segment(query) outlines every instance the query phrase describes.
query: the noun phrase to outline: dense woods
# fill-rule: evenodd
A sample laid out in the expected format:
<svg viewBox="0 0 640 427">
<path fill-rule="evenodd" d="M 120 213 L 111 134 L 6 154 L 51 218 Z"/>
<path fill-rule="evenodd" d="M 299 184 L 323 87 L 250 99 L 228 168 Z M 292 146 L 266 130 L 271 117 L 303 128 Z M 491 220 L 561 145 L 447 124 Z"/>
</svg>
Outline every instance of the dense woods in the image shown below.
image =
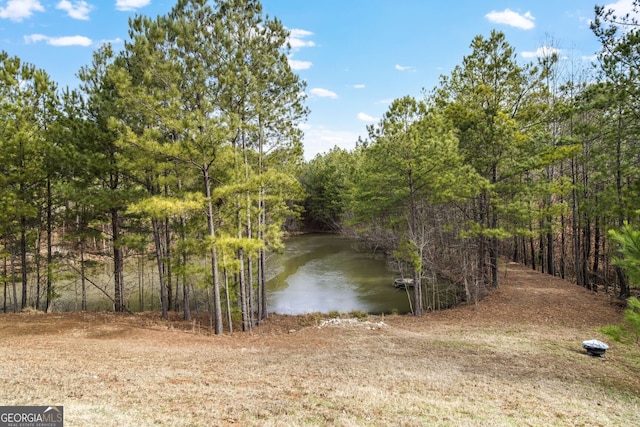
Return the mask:
<svg viewBox="0 0 640 427">
<path fill-rule="evenodd" d="M 400 98 L 393 103 L 379 124 L 369 127 L 369 134 L 352 153 L 337 148 L 308 162 L 301 177 L 308 194 L 304 205 L 315 226 L 340 230 L 363 238 L 378 248 L 383 248 L 405 274 L 424 285 L 414 288 L 413 311 L 418 315 L 428 302 L 424 295 L 437 282 L 429 279 L 440 275 L 458 285 L 459 299 L 475 303 L 487 290 L 499 286 L 501 261 L 521 262 L 542 272 L 568 279 L 590 290 L 608 292 L 623 298 L 629 297 L 632 285 L 619 261 L 620 239 L 611 239 L 609 230 L 621 230 L 627 237 L 637 225 L 640 202 L 640 150 L 637 125 L 640 46 L 638 23 L 631 17 L 617 17 L 610 11 L 596 6 L 592 30 L 603 46 L 594 67 L 580 67 L 569 58 L 562 58 L 548 45 L 543 56 L 530 63 L 521 63 L 503 33 L 497 32 L 471 40 L 471 52 L 449 75 L 442 76 L 438 86 L 424 92 L 424 99 Z"/>
<path fill-rule="evenodd" d="M 189 320 L 193 291 L 203 294 L 216 333 L 222 332 L 224 313 L 230 329 L 232 314 L 239 313 L 243 330 L 251 328 L 266 317 L 265 253 L 281 246 L 283 223 L 297 212 L 295 202 L 303 193 L 294 173 L 301 162 L 301 134 L 296 124 L 308 114 L 303 102 L 304 83 L 291 71 L 287 59 L 287 32 L 279 21 L 264 16 L 259 1 L 235 0 L 211 4 L 203 0 L 179 1 L 169 14 L 152 19 L 139 15 L 130 21 L 129 40 L 118 54 L 107 44 L 94 53 L 93 62 L 79 71 L 80 88 L 58 90 L 45 73 L 4 54 L 1 61 L 3 170 L 2 201 L 2 237 L 4 245 L 4 311 L 14 311 L 30 306 L 46 311 L 56 298 L 56 283 L 69 273 L 82 277 L 82 309 L 87 309 L 86 286 L 96 286 L 111 300 L 114 311 L 143 310 L 148 300 L 132 279 L 125 277 L 125 267 L 143 269 L 147 259 L 154 258 L 162 317 L 170 310 L 182 310 Z M 96 264 L 111 267 L 96 281 Z"/>
<path fill-rule="evenodd" d="M 179 0 L 170 13 L 153 19 L 140 15 L 130 20 L 129 39 L 120 53 L 105 44 L 79 72 L 79 88 L 60 88 L 41 70 L 0 52 L 0 234 L 2 249 L 3 313 L 29 308 L 53 310 L 62 283 L 72 278 L 80 282 L 80 310 L 88 310 L 87 288 L 98 288 L 116 311 L 149 310 L 153 299 L 164 318 L 173 309 L 189 320 L 192 307 L 206 307 L 216 334 L 238 322 L 247 331 L 267 317 L 266 266 L 269 253 L 282 247 L 284 232 L 307 228 L 329 230 L 356 236 L 386 253 L 398 272 L 415 282 L 412 304 L 414 315 L 436 308 L 425 296 L 442 277 L 455 285 L 458 301 L 477 302 L 488 289 L 500 286 L 500 264 L 507 259 L 575 282 L 581 286 L 627 298 L 637 281 L 628 279 L 623 262 L 614 262 L 624 235 L 634 236 L 640 207 L 640 152 L 638 112 L 640 108 L 640 29 L 636 20 L 596 7 L 592 30 L 603 46 L 595 67 L 580 67 L 552 51 L 530 63 L 520 62 L 504 34 L 496 31 L 472 39 L 469 54 L 420 99 L 401 95 L 352 152 L 337 148 L 304 163 L 299 125 L 309 112 L 304 104 L 305 83 L 288 67 L 288 32 L 280 21 L 265 14 L 258 0 Z M 150 259 L 158 288 L 152 293 L 138 282 Z"/>
</svg>

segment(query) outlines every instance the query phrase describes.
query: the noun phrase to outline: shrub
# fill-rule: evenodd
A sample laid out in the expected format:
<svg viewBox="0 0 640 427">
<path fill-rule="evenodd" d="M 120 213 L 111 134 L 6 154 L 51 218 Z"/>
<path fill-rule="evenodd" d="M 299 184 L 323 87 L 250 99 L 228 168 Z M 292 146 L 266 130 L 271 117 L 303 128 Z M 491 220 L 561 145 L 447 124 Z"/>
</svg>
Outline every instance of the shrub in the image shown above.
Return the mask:
<svg viewBox="0 0 640 427">
<path fill-rule="evenodd" d="M 636 297 L 631 297 L 627 299 L 627 307 L 624 313 L 624 325 L 608 325 L 599 329 L 603 333 L 610 337 L 615 341 L 624 343 L 633 342 L 640 345 L 640 300 Z"/>
<path fill-rule="evenodd" d="M 355 310 L 350 313 L 350 314 L 353 318 L 360 319 L 360 320 L 367 319 L 368 317 L 368 313 L 363 311 L 357 310 Z"/>
</svg>

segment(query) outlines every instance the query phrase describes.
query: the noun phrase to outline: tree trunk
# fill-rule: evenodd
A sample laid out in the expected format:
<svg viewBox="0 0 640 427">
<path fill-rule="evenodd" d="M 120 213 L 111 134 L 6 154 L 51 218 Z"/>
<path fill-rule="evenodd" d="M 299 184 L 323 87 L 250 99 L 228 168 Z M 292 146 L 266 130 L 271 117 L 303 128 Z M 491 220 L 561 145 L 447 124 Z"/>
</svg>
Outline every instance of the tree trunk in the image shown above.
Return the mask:
<svg viewBox="0 0 640 427">
<path fill-rule="evenodd" d="M 617 266 L 616 265 L 615 269 L 617 276 L 620 290 L 619 295 L 620 299 L 625 299 L 629 298 L 630 294 L 630 288 L 628 283 L 628 279 L 624 271 L 621 267 Z"/>
<path fill-rule="evenodd" d="M 258 283 L 259 305 L 258 309 L 259 313 L 258 318 L 258 322 L 268 319 L 267 299 L 266 276 L 266 249 L 260 249 L 258 263 Z M 265 190 L 262 180 L 263 172 L 263 131 L 261 126 L 259 142 L 259 155 L 258 160 L 259 164 L 260 182 L 258 208 L 259 215 L 258 218 L 258 239 L 266 244 L 264 233 L 266 226 Z"/>
<path fill-rule="evenodd" d="M 124 293 L 123 256 L 122 250 L 120 248 L 120 236 L 119 213 L 117 208 L 111 208 L 111 215 L 112 239 L 114 265 L 114 310 L 117 312 L 125 312 Z"/>
<path fill-rule="evenodd" d="M 15 256 L 12 251 L 10 262 L 13 294 L 13 313 L 17 313 L 19 309 L 17 293 L 16 281 L 15 262 Z"/>
<path fill-rule="evenodd" d="M 561 244 L 560 267 L 560 276 L 563 281 L 566 277 L 566 231 L 565 229 L 566 225 L 566 219 L 563 213 L 561 216 Z"/>
<path fill-rule="evenodd" d="M 494 288 L 498 287 L 499 283 L 498 255 L 499 247 L 499 243 L 497 237 L 491 237 L 490 241 L 489 250 L 489 255 L 491 274 L 491 284 Z M 497 216 L 495 212 L 491 212 L 491 229 L 497 229 L 498 223 Z"/>
<path fill-rule="evenodd" d="M 164 262 L 166 270 L 165 281 L 166 279 L 166 306 L 167 310 L 175 310 L 173 296 L 173 281 L 171 265 L 172 256 L 171 251 L 171 234 L 169 220 L 170 219 L 166 218 L 163 222 L 164 230 L 163 236 L 164 242 L 163 246 L 164 252 Z M 177 298 L 175 302 L 177 305 Z"/>
<path fill-rule="evenodd" d="M 531 259 L 531 266 L 532 270 L 536 270 L 537 266 L 536 265 L 535 246 L 533 234 L 533 229 L 531 221 L 530 220 L 529 227 L 530 234 L 529 239 L 529 248 Z"/>
<path fill-rule="evenodd" d="M 202 168 L 205 191 L 205 195 L 207 200 L 207 209 L 208 231 L 211 246 L 210 250 L 211 260 L 212 286 L 213 294 L 213 307 L 215 319 L 214 326 L 215 330 L 215 334 L 222 334 L 222 315 L 220 293 L 218 269 L 218 257 L 215 242 L 215 232 L 214 219 L 213 202 L 211 199 L 211 178 L 210 178 L 208 169 L 206 166 Z"/>
<path fill-rule="evenodd" d="M 48 177 L 46 185 L 47 187 L 47 210 L 46 214 L 47 242 L 47 257 L 46 280 L 46 301 L 45 312 L 49 312 L 52 302 L 53 295 L 52 274 L 53 274 L 52 267 L 53 262 L 52 255 L 52 204 L 51 181 Z"/>
<path fill-rule="evenodd" d="M 158 275 L 160 287 L 160 294 L 161 316 L 164 320 L 168 318 L 167 307 L 168 307 L 167 300 L 166 268 L 165 258 L 166 256 L 166 249 L 164 246 L 163 234 L 161 228 L 162 227 L 159 220 L 153 217 L 152 222 L 153 235 L 155 246 L 156 260 L 158 268 Z"/>
<path fill-rule="evenodd" d="M 418 250 L 417 237 L 417 229 L 418 219 L 417 206 L 415 198 L 414 178 L 411 170 L 409 172 L 410 205 L 410 213 L 411 217 L 410 222 L 410 239 L 414 246 L 412 249 Z M 413 300 L 413 314 L 420 317 L 423 313 L 423 306 L 421 278 L 421 272 L 420 265 L 412 265 L 413 269 L 413 281 L 414 285 Z M 416 259 L 411 262 L 418 262 L 422 265 L 422 257 L 419 250 Z"/>
<path fill-rule="evenodd" d="M 192 319 L 191 315 L 190 306 L 190 300 L 189 287 L 187 283 L 183 281 L 183 316 L 184 320 L 190 321 Z"/>
<path fill-rule="evenodd" d="M 539 224 L 540 234 L 538 238 L 538 254 L 537 252 L 538 259 L 538 263 L 540 266 L 542 273 L 545 273 L 546 264 L 545 263 L 545 242 L 542 233 L 544 227 L 544 223 L 542 219 L 540 219 Z"/>
<path fill-rule="evenodd" d="M 256 327 L 255 315 L 255 311 L 256 297 L 254 289 L 254 276 L 253 271 L 254 265 L 252 257 L 248 255 L 247 260 L 247 277 L 246 281 L 247 285 L 248 308 L 249 324 L 251 328 Z"/>
<path fill-rule="evenodd" d="M 591 225 L 589 220 L 586 217 L 584 221 L 584 226 L 582 230 L 583 234 L 582 239 L 582 251 L 580 263 L 581 273 L 584 282 L 583 285 L 586 288 L 592 290 L 591 283 L 588 272 L 588 261 L 590 256 L 591 244 Z"/>
<path fill-rule="evenodd" d="M 266 251 L 262 248 L 259 253 L 258 270 L 258 278 L 260 293 L 260 310 L 259 321 L 265 320 L 268 318 L 267 299 L 266 274 Z"/>
<path fill-rule="evenodd" d="M 3 313 L 7 313 L 7 284 L 8 286 L 7 279 L 8 268 L 7 263 L 7 258 L 5 255 L 3 258 Z M 6 243 L 5 246 L 6 248 Z"/>
<path fill-rule="evenodd" d="M 580 266 L 581 240 L 579 230 L 579 222 L 577 192 L 576 186 L 577 184 L 577 170 L 575 158 L 571 158 L 572 191 L 572 226 L 574 267 L 576 278 L 576 283 L 580 286 L 584 286 L 584 280 Z"/>
<path fill-rule="evenodd" d="M 554 248 L 554 237 L 552 231 L 548 231 L 546 236 L 547 238 L 547 273 L 550 275 L 555 276 Z M 551 222 L 552 224 L 552 218 L 548 217 L 548 227 L 552 227 Z"/>
<path fill-rule="evenodd" d="M 240 293 L 240 303 L 242 322 L 242 330 L 247 331 L 251 329 L 250 315 L 248 314 L 249 306 L 247 292 L 247 287 L 245 275 L 245 267 L 244 252 L 241 247 L 237 252 L 239 268 L 238 274 L 238 278 Z"/>
<path fill-rule="evenodd" d="M 28 285 L 27 281 L 28 277 L 27 272 L 28 268 L 27 261 L 27 250 L 26 219 L 23 215 L 21 218 L 21 233 L 20 244 L 21 266 L 22 293 L 21 296 L 21 309 L 26 308 L 27 304 L 27 289 Z"/>
<path fill-rule="evenodd" d="M 190 301 L 189 286 L 183 274 L 182 284 L 183 288 L 183 310 L 184 320 L 191 320 Z M 186 226 L 186 219 L 183 214 L 181 217 L 181 239 L 186 242 L 186 236 L 185 232 Z M 183 268 L 187 265 L 188 259 L 186 250 L 182 250 L 182 262 Z"/>
<path fill-rule="evenodd" d="M 561 245 L 560 252 L 561 250 L 560 259 L 560 271 L 559 271 L 561 279 L 565 280 L 566 270 L 566 219 L 564 213 L 561 213 L 560 219 L 561 227 Z M 560 176 L 564 178 L 564 161 L 561 161 L 560 166 Z M 564 196 L 565 195 L 561 194 L 560 199 L 560 203 L 564 205 Z"/>
<path fill-rule="evenodd" d="M 41 249 L 41 245 L 42 231 L 38 228 L 36 235 L 36 243 L 34 249 L 34 260 L 33 264 L 35 267 L 35 279 L 36 287 L 35 298 L 35 302 L 34 307 L 38 310 L 40 309 L 41 289 L 42 278 L 41 274 L 42 258 Z"/>
<path fill-rule="evenodd" d="M 601 233 L 599 217 L 596 215 L 594 226 L 594 256 L 593 261 L 592 272 L 597 275 L 599 270 L 600 250 Z"/>
<path fill-rule="evenodd" d="M 81 308 L 82 311 L 87 311 L 87 297 L 86 293 L 85 264 L 85 260 L 84 245 L 81 240 L 79 244 L 80 256 L 80 261 L 81 283 L 81 291 L 82 295 Z"/>
<path fill-rule="evenodd" d="M 184 320 L 191 320 L 191 312 L 190 307 L 191 303 L 190 298 L 190 292 L 189 285 L 186 279 L 186 273 L 185 268 L 188 261 L 188 255 L 184 245 L 181 254 L 183 271 L 181 278 L 183 293 L 182 304 L 183 302 L 183 316 Z M 185 215 L 180 215 L 180 238 L 183 244 L 186 242 L 186 219 Z M 182 180 L 180 177 L 177 184 L 179 192 L 183 187 Z M 178 296 L 176 293 L 176 301 L 178 300 Z M 180 286 L 176 286 L 177 289 Z"/>
<path fill-rule="evenodd" d="M 224 285 L 225 289 L 226 299 L 226 308 L 227 314 L 228 330 L 230 334 L 233 333 L 233 326 L 231 310 L 231 301 L 229 288 L 228 273 L 226 268 L 223 268 Z"/>
<path fill-rule="evenodd" d="M 513 245 L 512 250 L 512 256 L 511 258 L 512 262 L 520 262 L 519 257 L 519 251 L 518 236 L 513 235 L 512 244 Z"/>
<path fill-rule="evenodd" d="M 247 307 L 248 326 L 251 330 L 255 325 L 254 314 L 255 313 L 254 304 L 255 297 L 254 292 L 253 262 L 250 253 L 246 259 L 247 270 L 246 271 L 246 287 Z M 252 238 L 251 195 L 248 188 L 246 191 L 245 207 L 246 211 L 246 227 L 245 231 L 247 240 Z M 245 179 L 245 183 L 249 184 L 249 162 L 247 154 L 246 135 L 243 130 L 242 137 L 242 145 Z"/>
<path fill-rule="evenodd" d="M 144 268 L 145 259 L 144 252 L 138 258 L 138 293 L 139 311 L 144 313 L 144 276 L 145 266 Z"/>
<path fill-rule="evenodd" d="M 489 255 L 491 278 L 491 283 L 492 287 L 497 288 L 499 284 L 498 257 L 498 246 L 499 242 L 497 237 L 491 237 L 489 243 Z M 491 221 L 489 222 L 490 228 L 494 231 L 498 229 L 498 219 L 497 212 L 491 208 L 491 204 L 489 200 L 487 202 L 487 218 Z M 498 180 L 497 164 L 494 163 L 492 167 L 492 176 L 491 183 L 495 184 Z"/>
<path fill-rule="evenodd" d="M 479 196 L 478 223 L 482 229 L 478 239 L 478 271 L 481 282 L 486 287 L 489 283 L 489 275 L 487 269 L 487 264 L 486 260 L 487 254 L 487 238 L 484 232 L 485 222 L 485 217 L 487 208 L 487 204 L 486 200 L 487 196 L 484 189 Z"/>
<path fill-rule="evenodd" d="M 620 133 L 623 127 L 622 116 L 620 112 L 618 122 L 618 126 L 619 132 L 616 141 L 616 191 L 619 211 L 618 226 L 620 229 L 624 224 L 625 220 L 624 213 L 625 212 L 622 192 L 623 188 L 622 181 L 622 139 Z M 625 299 L 630 296 L 630 290 L 627 277 L 624 271 L 618 266 L 616 266 L 616 271 L 620 290 L 619 297 Z"/>
</svg>

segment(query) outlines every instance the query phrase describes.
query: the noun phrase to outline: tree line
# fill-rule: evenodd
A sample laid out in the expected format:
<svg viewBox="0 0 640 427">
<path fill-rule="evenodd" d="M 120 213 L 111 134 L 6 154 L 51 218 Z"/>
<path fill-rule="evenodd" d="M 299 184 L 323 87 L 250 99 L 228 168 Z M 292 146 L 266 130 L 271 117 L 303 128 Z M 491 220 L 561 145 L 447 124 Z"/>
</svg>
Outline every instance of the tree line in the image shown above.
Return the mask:
<svg viewBox="0 0 640 427">
<path fill-rule="evenodd" d="M 125 257 L 154 254 L 162 317 L 167 317 L 167 310 L 183 309 L 185 320 L 190 318 L 190 291 L 205 287 L 213 329 L 220 334 L 225 323 L 231 329 L 233 312 L 241 316 L 242 329 L 250 329 L 267 316 L 265 277 L 266 252 L 281 247 L 283 223 L 296 214 L 295 200 L 303 193 L 294 173 L 302 160 L 301 133 L 297 124 L 306 117 L 303 81 L 288 67 L 288 32 L 279 20 L 265 16 L 258 0 L 223 0 L 210 5 L 206 0 L 180 0 L 168 14 L 154 19 L 139 15 L 129 21 L 129 40 L 118 54 L 107 44 L 94 52 L 92 63 L 79 70 L 80 88 L 59 90 L 45 72 L 4 53 L 0 56 L 1 196 L 1 222 L 3 254 L 4 312 L 29 307 L 48 310 L 57 297 L 55 281 L 63 270 L 70 270 L 82 278 L 82 310 L 87 308 L 86 287 L 95 285 L 111 300 L 115 311 L 129 311 L 129 297 L 125 281 Z M 108 274 L 111 290 L 92 279 L 85 267 L 108 256 L 113 270 Z"/>
<path fill-rule="evenodd" d="M 144 308 L 144 288 L 136 289 L 124 272 L 135 258 L 139 272 L 153 258 L 161 316 L 178 309 L 189 320 L 196 295 L 203 295 L 215 334 L 233 326 L 235 314 L 246 331 L 267 318 L 266 271 L 269 253 L 282 248 L 284 231 L 298 225 L 350 233 L 385 251 L 400 273 L 414 282 L 411 310 L 417 315 L 434 308 L 426 297 L 440 277 L 454 283 L 459 301 L 476 302 L 490 289 L 499 285 L 501 259 L 512 260 L 553 275 L 575 280 L 580 286 L 629 296 L 631 284 L 614 258 L 617 242 L 607 231 L 637 223 L 640 186 L 638 168 L 638 24 L 630 17 L 617 17 L 599 6 L 591 28 L 603 46 L 595 69 L 584 69 L 551 49 L 536 61 L 522 64 L 502 32 L 473 38 L 469 55 L 420 100 L 406 95 L 393 101 L 385 115 L 351 151 L 336 148 L 304 163 L 299 124 L 309 114 L 304 102 L 305 83 L 288 67 L 287 31 L 279 20 L 264 14 L 259 0 L 179 0 L 169 13 L 154 19 L 138 15 L 129 21 L 129 39 L 120 53 L 107 44 L 95 51 L 92 62 L 79 70 L 80 87 L 60 90 L 44 71 L 0 52 L 0 218 L 4 312 L 32 307 L 49 311 L 59 296 L 57 283 L 68 273 L 81 280 L 81 310 L 87 310 L 87 288 L 97 288 L 119 312 Z M 94 278 L 95 265 L 108 265 L 107 280 Z"/>
<path fill-rule="evenodd" d="M 425 296 L 440 275 L 457 285 L 460 300 L 473 303 L 499 284 L 501 260 L 522 263 L 545 273 L 573 280 L 580 286 L 628 297 L 632 286 L 616 258 L 620 239 L 610 238 L 618 231 L 628 234 L 637 224 L 640 205 L 640 151 L 638 122 L 640 77 L 640 30 L 634 16 L 615 16 L 611 10 L 595 6 L 595 17 L 590 28 L 603 46 L 596 63 L 588 68 L 560 55 L 550 39 L 537 60 L 522 64 L 501 31 L 474 38 L 470 45 L 472 52 L 421 99 L 406 97 L 395 100 L 378 124 L 369 127 L 369 135 L 351 152 L 337 148 L 310 161 L 300 177 L 309 195 L 304 202 L 311 226 L 339 230 L 356 235 L 388 253 L 407 277 L 423 285 L 414 287 L 412 306 L 415 315 L 433 307 Z M 637 15 L 639 1 L 633 3 Z"/>
</svg>

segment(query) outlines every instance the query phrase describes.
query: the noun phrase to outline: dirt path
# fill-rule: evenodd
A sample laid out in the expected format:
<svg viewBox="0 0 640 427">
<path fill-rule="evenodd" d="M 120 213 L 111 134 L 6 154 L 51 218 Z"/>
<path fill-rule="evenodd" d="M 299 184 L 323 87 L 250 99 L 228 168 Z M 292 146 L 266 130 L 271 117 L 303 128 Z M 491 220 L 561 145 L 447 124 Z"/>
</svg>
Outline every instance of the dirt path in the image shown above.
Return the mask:
<svg viewBox="0 0 640 427">
<path fill-rule="evenodd" d="M 611 297 L 597 294 L 558 278 L 539 273 L 520 265 L 510 264 L 501 275 L 502 285 L 479 304 L 472 308 L 442 312 L 442 317 L 460 320 L 475 320 L 481 322 L 529 323 L 553 326 L 580 325 L 598 325 L 618 322 L 621 311 L 618 301 Z"/>
<path fill-rule="evenodd" d="M 624 426 L 636 424 L 640 390 L 640 364 L 637 348 L 613 344 L 605 359 L 587 357 L 579 346 L 583 339 L 606 339 L 596 331 L 599 326 L 619 322 L 622 310 L 605 296 L 591 293 L 567 282 L 510 264 L 500 287 L 479 304 L 413 318 L 409 316 L 372 317 L 365 322 L 346 321 L 324 324 L 318 316 L 272 316 L 267 324 L 249 333 L 209 337 L 198 323 L 160 321 L 155 313 L 118 316 L 108 313 L 0 315 L 0 344 L 2 350 L 0 405 L 64 405 L 66 426 L 166 425 L 171 426 L 252 425 L 410 426 L 433 425 L 557 425 Z"/>
</svg>

